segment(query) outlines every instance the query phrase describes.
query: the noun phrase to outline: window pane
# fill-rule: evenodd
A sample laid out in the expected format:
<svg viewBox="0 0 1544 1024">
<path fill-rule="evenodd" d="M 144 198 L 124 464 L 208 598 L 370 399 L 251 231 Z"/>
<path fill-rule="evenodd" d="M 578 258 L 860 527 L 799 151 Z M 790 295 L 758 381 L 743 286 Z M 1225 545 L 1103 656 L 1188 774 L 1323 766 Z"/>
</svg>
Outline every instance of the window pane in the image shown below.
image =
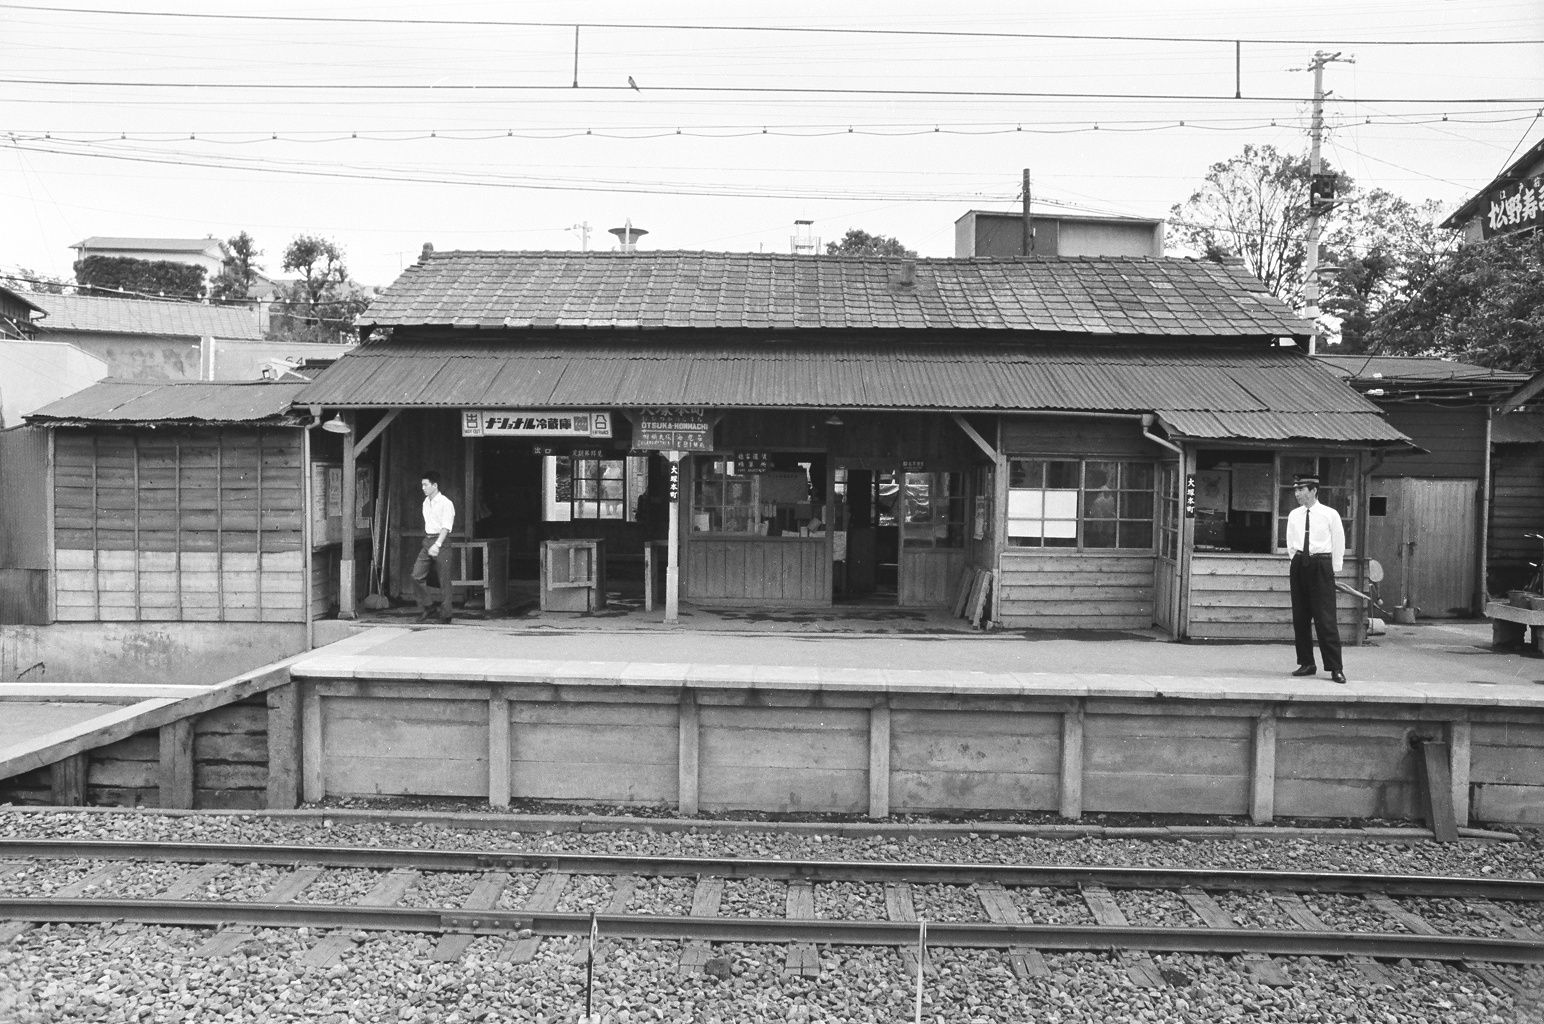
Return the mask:
<svg viewBox="0 0 1544 1024">
<path fill-rule="evenodd" d="M 625 503 L 622 501 L 604 501 L 599 504 L 599 512 L 600 518 L 611 519 L 621 519 L 624 515 Z"/>
<path fill-rule="evenodd" d="M 573 482 L 573 491 L 575 499 L 592 499 L 596 497 L 598 492 L 597 482 L 593 479 L 576 477 Z"/>
<path fill-rule="evenodd" d="M 1011 519 L 1038 518 L 1044 514 L 1045 500 L 1044 492 L 1036 490 L 1012 490 L 1008 496 L 1008 514 Z"/>
<path fill-rule="evenodd" d="M 1116 523 L 1112 521 L 1105 522 L 1087 522 L 1084 526 L 1084 546 L 1088 548 L 1115 548 L 1117 538 Z"/>
<path fill-rule="evenodd" d="M 576 518 L 585 519 L 594 519 L 598 518 L 598 504 L 593 501 L 575 501 L 574 506 Z"/>
<path fill-rule="evenodd" d="M 1119 523 L 1119 546 L 1123 548 L 1151 548 L 1153 542 L 1151 522 L 1123 522 Z"/>
<path fill-rule="evenodd" d="M 1151 492 L 1129 492 L 1121 494 L 1120 503 L 1120 516 L 1124 519 L 1151 519 L 1153 512 L 1153 497 Z"/>
<path fill-rule="evenodd" d="M 1046 463 L 1046 488 L 1059 488 L 1076 490 L 1081 485 L 1080 474 L 1080 463 L 1076 461 L 1055 461 Z"/>
<path fill-rule="evenodd" d="M 1044 462 L 1037 460 L 1016 460 L 1011 462 L 1009 466 L 1010 476 L 1009 484 L 1010 488 L 1036 488 L 1044 486 Z"/>
<path fill-rule="evenodd" d="M 1074 490 L 1049 490 L 1044 493 L 1045 515 L 1047 519 L 1060 519 L 1073 520 L 1077 519 L 1078 491 Z"/>
<path fill-rule="evenodd" d="M 623 479 L 624 473 L 624 462 L 621 460 L 606 460 L 601 463 L 601 475 L 603 479 L 619 481 Z"/>
<path fill-rule="evenodd" d="M 1151 490 L 1153 486 L 1154 474 L 1154 468 L 1151 463 L 1122 463 L 1121 474 L 1121 488 L 1127 490 Z"/>
<path fill-rule="evenodd" d="M 1116 495 L 1114 491 L 1105 489 L 1085 491 L 1084 500 L 1084 517 L 1092 519 L 1113 519 L 1116 514 Z"/>
<path fill-rule="evenodd" d="M 624 481 L 619 478 L 614 479 L 604 479 L 599 481 L 598 494 L 601 498 L 620 500 L 625 497 Z"/>
</svg>

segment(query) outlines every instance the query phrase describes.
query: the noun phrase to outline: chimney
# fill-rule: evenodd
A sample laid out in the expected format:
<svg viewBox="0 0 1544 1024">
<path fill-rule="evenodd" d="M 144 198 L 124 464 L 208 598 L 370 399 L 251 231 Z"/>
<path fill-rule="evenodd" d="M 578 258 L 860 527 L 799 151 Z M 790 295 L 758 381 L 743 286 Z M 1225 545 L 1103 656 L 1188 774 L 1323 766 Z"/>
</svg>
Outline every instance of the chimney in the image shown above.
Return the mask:
<svg viewBox="0 0 1544 1024">
<path fill-rule="evenodd" d="M 419 262 L 421 263 L 426 262 L 434 251 L 434 247 L 432 242 L 425 242 L 422 247 Z"/>
<path fill-rule="evenodd" d="M 890 277 L 890 285 L 897 290 L 910 290 L 916 285 L 916 261 L 908 260 L 898 265 Z"/>
<path fill-rule="evenodd" d="M 616 235 L 619 240 L 619 251 L 626 253 L 637 252 L 637 239 L 648 233 L 645 229 L 635 228 L 629 218 L 623 227 L 609 229 L 609 233 Z"/>
</svg>

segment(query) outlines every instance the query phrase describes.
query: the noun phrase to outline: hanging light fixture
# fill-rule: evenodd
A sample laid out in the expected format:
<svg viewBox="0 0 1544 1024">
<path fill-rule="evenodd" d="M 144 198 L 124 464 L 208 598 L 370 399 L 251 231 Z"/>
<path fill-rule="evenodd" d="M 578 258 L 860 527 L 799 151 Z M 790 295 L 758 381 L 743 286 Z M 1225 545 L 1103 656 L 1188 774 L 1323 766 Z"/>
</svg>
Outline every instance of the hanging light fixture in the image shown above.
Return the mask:
<svg viewBox="0 0 1544 1024">
<path fill-rule="evenodd" d="M 340 434 L 344 434 L 351 433 L 351 428 L 347 422 L 342 418 L 341 413 L 336 413 L 332 419 L 327 421 L 322 424 L 322 428 L 329 432 Z"/>
</svg>

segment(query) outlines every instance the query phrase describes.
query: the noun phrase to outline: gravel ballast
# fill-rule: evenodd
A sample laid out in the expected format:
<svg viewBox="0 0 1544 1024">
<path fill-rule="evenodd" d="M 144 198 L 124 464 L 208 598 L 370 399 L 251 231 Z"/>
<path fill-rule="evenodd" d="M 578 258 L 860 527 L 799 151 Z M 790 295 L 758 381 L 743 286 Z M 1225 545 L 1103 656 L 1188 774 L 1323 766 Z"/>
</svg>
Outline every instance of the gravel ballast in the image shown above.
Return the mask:
<svg viewBox="0 0 1544 1024">
<path fill-rule="evenodd" d="M 313 965 L 306 954 L 327 937 L 291 930 L 253 929 L 231 953 L 199 955 L 214 930 L 114 925 L 35 925 L 0 946 L 0 1022 L 22 1024 L 83 1021 L 316 1022 L 578 1021 L 583 1012 L 584 944 L 578 939 L 543 939 L 529 963 L 510 962 L 505 938 L 477 937 L 456 960 L 435 960 L 435 936 L 353 932 L 334 962 Z M 984 823 L 977 832 L 845 835 L 809 831 L 630 828 L 619 831 L 520 833 L 499 829 L 373 822 L 355 814 L 300 816 L 0 811 L 0 838 L 92 839 L 868 860 L 1215 867 L 1537 878 L 1544 867 L 1544 832 L 1523 831 L 1511 842 L 1319 842 L 1304 838 L 1153 839 L 1082 835 L 1064 839 L 997 832 Z M 1222 957 L 1152 955 L 1164 986 L 1139 986 L 1124 960 L 1101 953 L 1044 953 L 1045 975 L 1018 976 L 1002 951 L 933 949 L 924 976 L 924 1020 L 953 1022 L 1354 1021 L 1512 1024 L 1544 1021 L 1544 969 L 1497 967 L 1481 974 L 1430 962 L 1386 964 L 1387 987 L 1351 963 L 1313 958 L 1278 959 L 1292 984 L 1272 988 Z M 595 1019 L 610 1022 L 860 1022 L 911 1020 L 916 980 L 894 949 L 818 945 L 819 977 L 784 976 L 787 946 L 714 945 L 712 970 L 681 971 L 681 943 L 637 940 L 605 944 L 596 970 Z M 814 910 L 819 917 L 884 916 L 884 890 L 871 884 L 816 884 Z M 1074 891 L 1038 888 L 1010 893 L 1026 922 L 1092 922 Z M 934 920 L 980 920 L 983 910 L 968 886 L 914 886 L 917 913 Z M 760 879 L 727 884 L 720 912 L 726 916 L 782 916 L 783 888 Z M 297 898 L 306 902 L 356 902 L 378 884 L 383 873 L 331 868 Z M 84 874 L 84 862 L 61 862 L 54 868 L 0 874 L 0 895 L 45 896 Z M 1131 921 L 1199 926 L 1188 906 L 1171 895 L 1119 892 L 1119 903 Z M 680 913 L 692 903 L 692 879 L 640 879 L 629 909 Z M 1219 905 L 1246 927 L 1290 927 L 1276 907 L 1252 894 L 1214 893 Z M 239 864 L 228 877 L 209 880 L 193 896 L 261 893 L 276 881 L 273 868 Z M 478 876 L 455 878 L 427 876 L 401 900 L 404 905 L 460 904 Z M 1488 926 L 1456 900 L 1406 903 L 1437 926 L 1478 934 Z M 185 865 L 139 865 L 112 883 L 114 892 L 137 894 L 185 875 Z M 601 909 L 611 896 L 611 880 L 575 877 L 563 895 L 564 909 Z M 1313 908 L 1324 916 L 1401 931 L 1374 908 L 1339 899 Z M 518 907 L 537 877 L 515 874 L 498 906 Z M 1507 905 L 1507 911 L 1537 926 L 1539 905 Z"/>
</svg>

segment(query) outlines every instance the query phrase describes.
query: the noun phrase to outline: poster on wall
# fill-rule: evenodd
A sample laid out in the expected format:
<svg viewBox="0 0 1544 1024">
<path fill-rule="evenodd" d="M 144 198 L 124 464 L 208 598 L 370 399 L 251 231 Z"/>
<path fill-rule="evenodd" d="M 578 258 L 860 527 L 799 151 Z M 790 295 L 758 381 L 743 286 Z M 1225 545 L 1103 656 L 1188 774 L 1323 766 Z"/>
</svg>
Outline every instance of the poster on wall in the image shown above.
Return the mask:
<svg viewBox="0 0 1544 1024">
<path fill-rule="evenodd" d="M 342 509 L 343 471 L 339 463 L 316 462 L 311 465 L 311 525 L 313 547 L 341 543 L 343 528 Z M 370 465 L 358 466 L 356 481 L 356 530 L 367 531 L 371 528 L 375 505 L 375 467 Z"/>
<path fill-rule="evenodd" d="M 1272 466 L 1268 464 L 1244 464 L 1233 467 L 1232 509 L 1239 511 L 1258 512 L 1273 512 Z"/>
<path fill-rule="evenodd" d="M 1225 515 L 1230 506 L 1230 473 L 1225 470 L 1198 471 L 1195 475 L 1196 485 L 1196 504 L 1199 509 L 1209 510 L 1218 514 Z"/>
</svg>

